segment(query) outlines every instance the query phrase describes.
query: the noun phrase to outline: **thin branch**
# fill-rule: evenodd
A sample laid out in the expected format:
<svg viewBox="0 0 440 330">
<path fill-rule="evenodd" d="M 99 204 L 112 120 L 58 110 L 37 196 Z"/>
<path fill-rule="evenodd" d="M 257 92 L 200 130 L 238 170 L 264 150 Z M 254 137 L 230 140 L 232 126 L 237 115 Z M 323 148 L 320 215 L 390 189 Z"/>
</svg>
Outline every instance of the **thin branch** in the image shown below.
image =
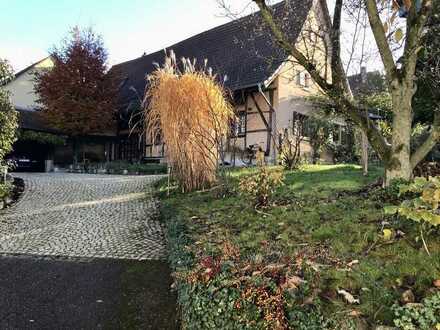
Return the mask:
<svg viewBox="0 0 440 330">
<path fill-rule="evenodd" d="M 436 111 L 434 119 L 434 122 L 429 135 L 422 145 L 412 154 L 411 159 L 411 165 L 413 169 L 423 160 L 437 143 L 440 143 L 440 111 Z"/>
<path fill-rule="evenodd" d="M 390 85 L 396 77 L 397 69 L 387 38 L 384 27 L 381 20 L 376 2 L 376 0 L 365 0 L 367 12 L 368 14 L 370 25 L 374 35 L 378 49 L 382 59 L 386 73 L 388 83 Z"/>
</svg>

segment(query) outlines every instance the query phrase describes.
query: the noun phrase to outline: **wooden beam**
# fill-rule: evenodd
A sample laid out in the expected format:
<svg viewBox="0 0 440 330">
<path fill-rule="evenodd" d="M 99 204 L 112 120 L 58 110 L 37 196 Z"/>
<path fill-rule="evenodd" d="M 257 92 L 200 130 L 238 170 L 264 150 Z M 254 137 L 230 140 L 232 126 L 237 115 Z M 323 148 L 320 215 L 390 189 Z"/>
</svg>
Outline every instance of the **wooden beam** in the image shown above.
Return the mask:
<svg viewBox="0 0 440 330">
<path fill-rule="evenodd" d="M 251 96 L 264 123 L 267 129 L 267 133 L 266 150 L 265 155 L 269 157 L 271 149 L 272 131 L 273 111 L 272 111 L 270 103 L 269 104 L 270 111 L 269 112 L 269 123 L 264 116 L 263 112 L 256 100 L 254 95 L 252 93 Z M 267 101 L 266 97 L 265 96 L 263 92 L 259 94 L 263 94 L 263 98 Z"/>
<path fill-rule="evenodd" d="M 267 129 L 268 131 L 270 128 L 269 123 L 267 121 L 264 115 L 262 110 L 257 102 L 253 93 L 250 94 L 250 95 L 258 111 L 263 122 Z"/>
</svg>

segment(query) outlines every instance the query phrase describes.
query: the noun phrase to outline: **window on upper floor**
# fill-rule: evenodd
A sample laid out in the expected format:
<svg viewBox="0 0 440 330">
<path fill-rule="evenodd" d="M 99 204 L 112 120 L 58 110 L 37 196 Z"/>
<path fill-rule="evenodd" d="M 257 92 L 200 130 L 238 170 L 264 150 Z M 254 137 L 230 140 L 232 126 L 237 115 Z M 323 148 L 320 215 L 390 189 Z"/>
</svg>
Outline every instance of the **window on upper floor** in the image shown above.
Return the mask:
<svg viewBox="0 0 440 330">
<path fill-rule="evenodd" d="M 299 86 L 307 88 L 310 87 L 311 81 L 311 77 L 309 73 L 304 71 L 297 71 L 297 83 Z"/>
</svg>

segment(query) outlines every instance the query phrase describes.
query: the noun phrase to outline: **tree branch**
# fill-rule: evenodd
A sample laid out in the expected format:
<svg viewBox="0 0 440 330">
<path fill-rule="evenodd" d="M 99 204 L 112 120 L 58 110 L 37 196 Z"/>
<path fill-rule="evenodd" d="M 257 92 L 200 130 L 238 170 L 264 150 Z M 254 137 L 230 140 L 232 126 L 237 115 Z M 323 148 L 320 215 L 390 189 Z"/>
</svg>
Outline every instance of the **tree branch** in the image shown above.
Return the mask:
<svg viewBox="0 0 440 330">
<path fill-rule="evenodd" d="M 295 45 L 290 43 L 288 39 L 276 23 L 270 8 L 267 5 L 265 0 L 252 0 L 257 4 L 260 9 L 263 20 L 268 26 L 279 46 L 285 51 L 291 54 L 298 62 L 302 66 L 309 72 L 311 76 L 318 85 L 341 109 L 348 119 L 354 122 L 365 132 L 368 137 L 370 142 L 385 163 L 388 161 L 390 153 L 390 147 L 389 145 L 379 130 L 361 110 L 354 104 L 342 64 L 341 59 L 334 61 L 332 58 L 332 62 L 336 67 L 332 65 L 332 76 L 335 69 L 339 74 L 340 84 L 329 84 L 326 79 L 322 77 L 316 68 L 315 64 L 311 62 L 297 49 Z M 336 26 L 332 30 L 332 37 L 336 39 L 336 32 L 339 44 L 339 28 L 340 22 L 337 17 L 335 22 Z M 338 44 L 335 51 L 332 44 L 332 55 L 338 55 Z M 337 2 L 342 3 L 340 0 Z"/>
<path fill-rule="evenodd" d="M 341 47 L 340 40 L 341 28 L 342 14 L 343 0 L 336 0 L 334 11 L 334 15 L 333 22 L 331 29 L 331 44 L 332 54 L 331 58 L 332 66 L 332 76 L 333 84 L 337 86 L 341 89 L 341 92 L 351 99 L 353 99 L 353 95 L 342 63 L 341 56 Z"/>
<path fill-rule="evenodd" d="M 375 0 L 365 0 L 366 7 L 369 19 L 370 25 L 374 35 L 378 49 L 382 59 L 386 73 L 388 83 L 390 86 L 397 74 L 397 68 L 386 35 L 379 13 L 377 5 Z"/>
<path fill-rule="evenodd" d="M 430 134 L 421 146 L 412 154 L 411 159 L 411 165 L 413 169 L 424 159 L 437 143 L 440 143 L 440 113 L 438 110 L 435 115 L 434 122 L 431 128 Z"/>
<path fill-rule="evenodd" d="M 418 54 L 421 45 L 423 29 L 425 25 L 429 15 L 432 10 L 432 0 L 424 0 L 421 9 L 417 12 L 415 4 L 411 7 L 409 16 L 407 20 L 407 35 L 403 57 L 403 75 L 407 78 L 408 82 L 413 80 L 417 62 Z"/>
</svg>

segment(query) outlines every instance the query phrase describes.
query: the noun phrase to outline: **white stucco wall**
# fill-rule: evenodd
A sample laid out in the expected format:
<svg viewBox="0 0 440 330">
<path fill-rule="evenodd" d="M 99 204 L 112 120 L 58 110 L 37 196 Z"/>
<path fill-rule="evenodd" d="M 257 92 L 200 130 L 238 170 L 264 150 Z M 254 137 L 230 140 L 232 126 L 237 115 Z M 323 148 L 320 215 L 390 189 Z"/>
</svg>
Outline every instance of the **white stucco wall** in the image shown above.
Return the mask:
<svg viewBox="0 0 440 330">
<path fill-rule="evenodd" d="M 50 58 L 46 58 L 28 69 L 27 71 L 20 74 L 12 81 L 5 86 L 4 85 L 4 89 L 10 92 L 12 101 L 15 106 L 19 108 L 30 110 L 34 109 L 37 105 L 37 96 L 34 91 L 34 78 L 35 72 L 44 70 L 49 69 L 53 67 L 53 63 Z"/>
</svg>

